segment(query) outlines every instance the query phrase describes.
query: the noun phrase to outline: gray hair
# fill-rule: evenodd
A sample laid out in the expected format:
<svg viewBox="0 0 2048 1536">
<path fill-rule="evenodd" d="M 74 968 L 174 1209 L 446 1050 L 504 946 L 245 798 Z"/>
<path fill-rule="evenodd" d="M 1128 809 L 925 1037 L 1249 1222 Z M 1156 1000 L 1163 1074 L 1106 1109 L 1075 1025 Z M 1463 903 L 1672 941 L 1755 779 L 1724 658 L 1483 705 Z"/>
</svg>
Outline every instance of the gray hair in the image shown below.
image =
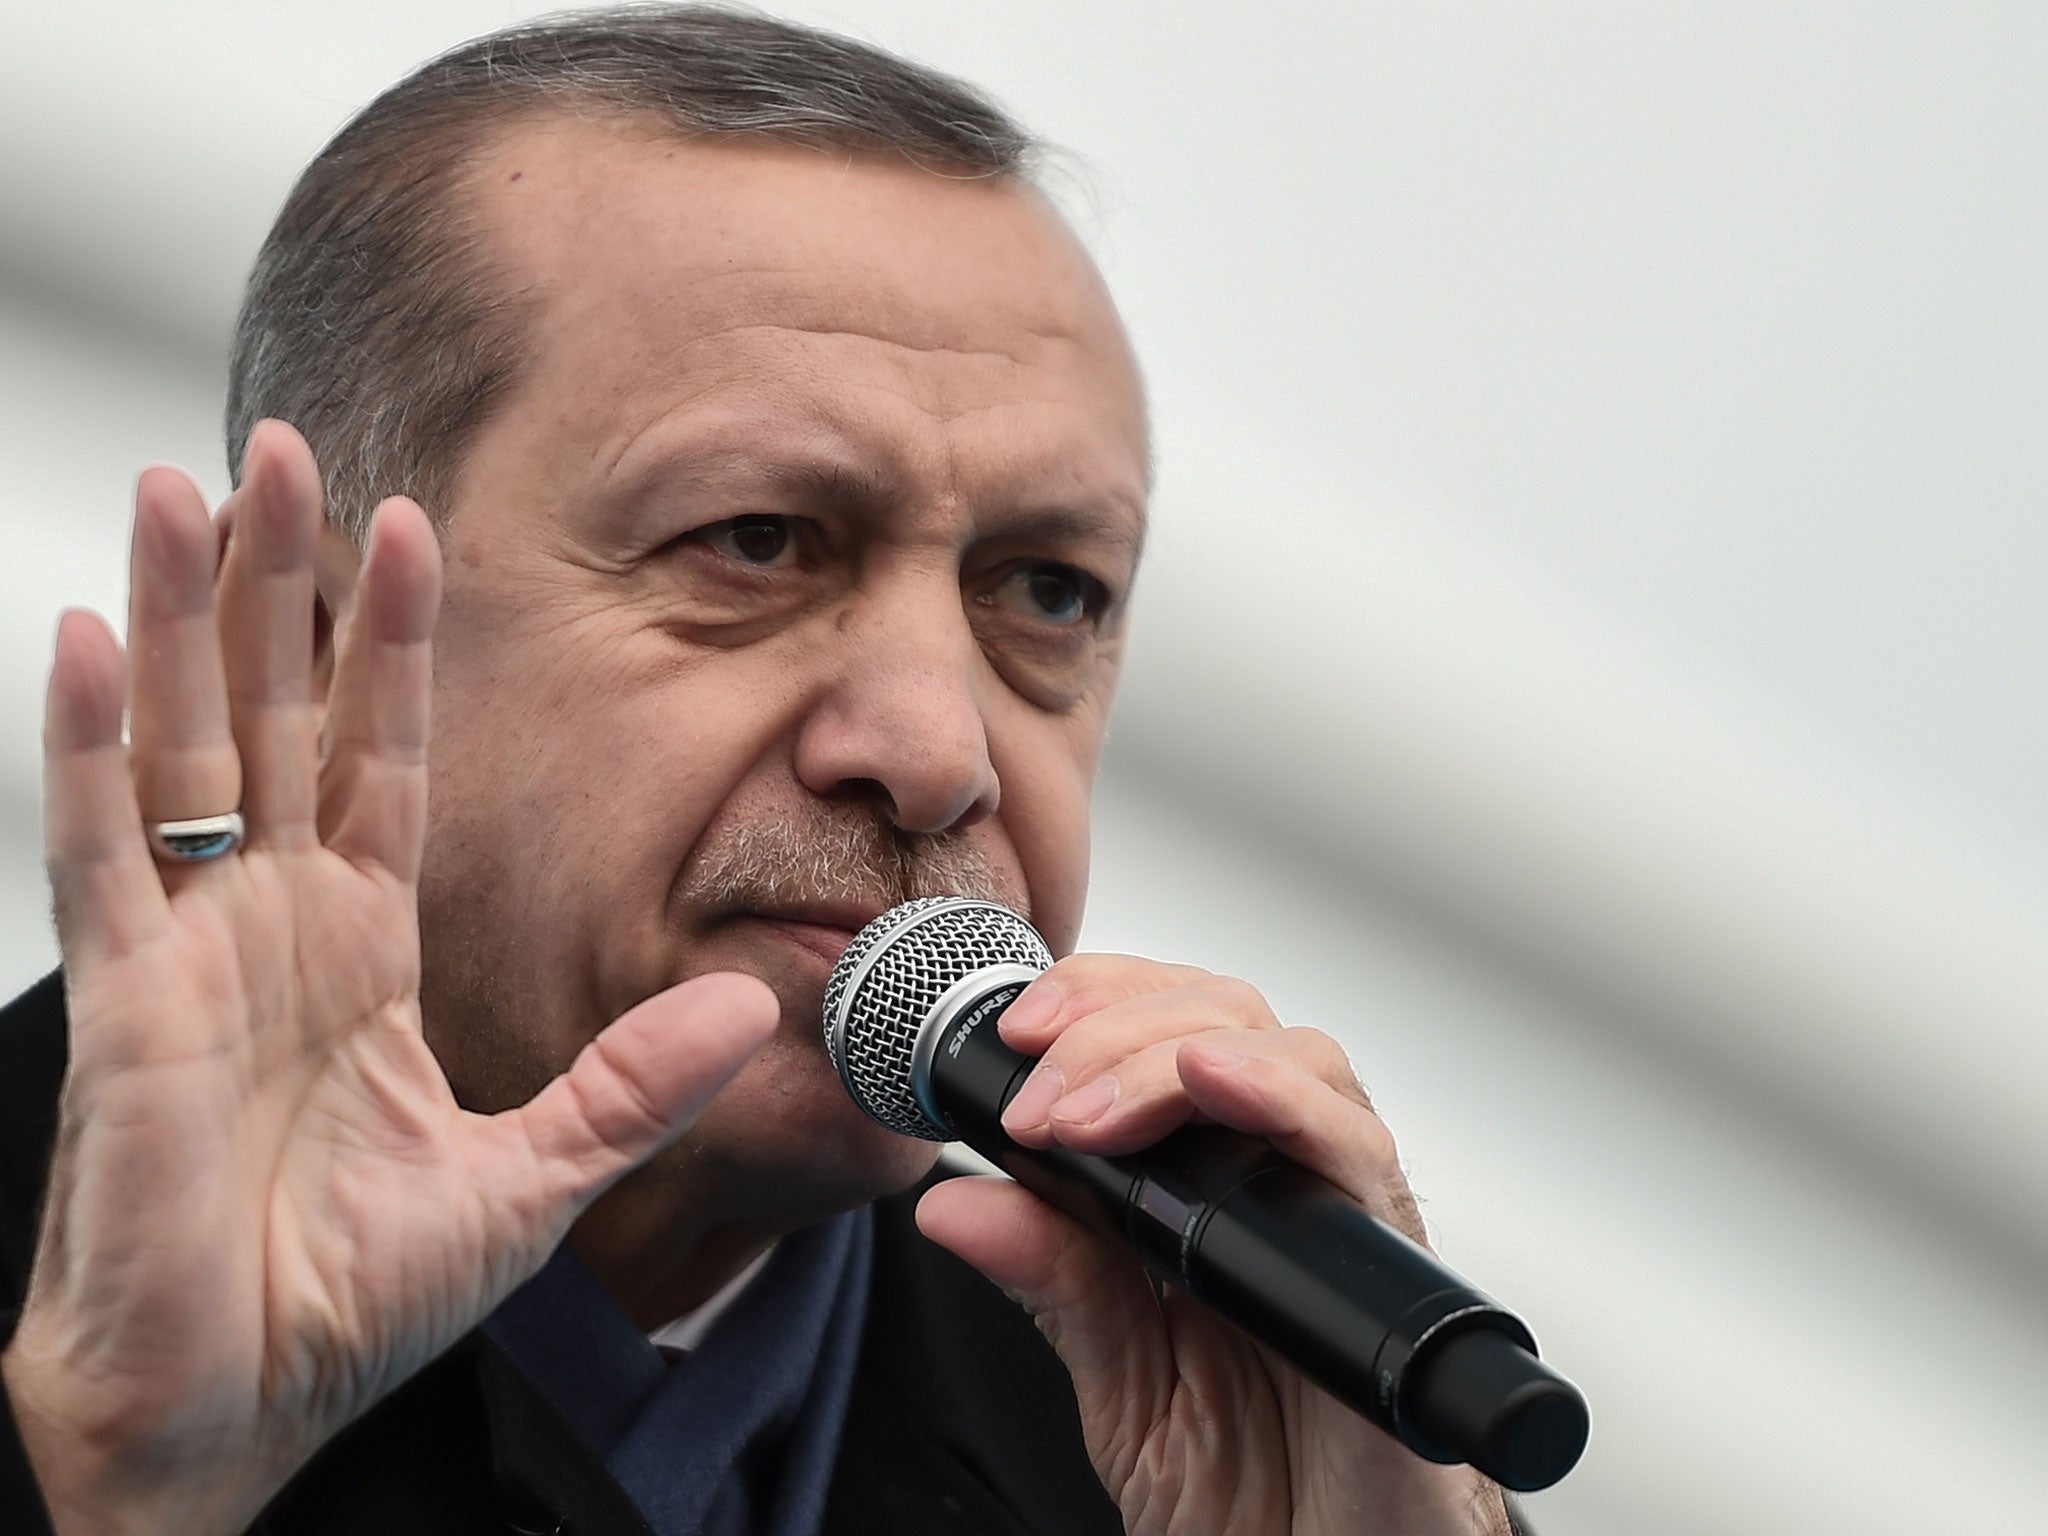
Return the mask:
<svg viewBox="0 0 2048 1536">
<path fill-rule="evenodd" d="M 469 440 L 521 372 L 528 340 L 523 305 L 462 195 L 472 155 L 509 122 L 549 111 L 612 112 L 662 121 L 684 135 L 745 134 L 833 149 L 897 155 L 943 174 L 1027 179 L 1039 144 L 983 94 L 958 80 L 852 40 L 723 5 L 634 5 L 542 19 L 474 40 L 436 58 L 376 99 L 337 134 L 298 179 L 257 258 L 234 331 L 225 422 L 230 473 L 237 477 L 250 430 L 264 416 L 288 420 L 306 436 L 321 467 L 329 520 L 361 544 L 373 509 L 386 495 L 410 495 L 440 524 Z"/>
</svg>

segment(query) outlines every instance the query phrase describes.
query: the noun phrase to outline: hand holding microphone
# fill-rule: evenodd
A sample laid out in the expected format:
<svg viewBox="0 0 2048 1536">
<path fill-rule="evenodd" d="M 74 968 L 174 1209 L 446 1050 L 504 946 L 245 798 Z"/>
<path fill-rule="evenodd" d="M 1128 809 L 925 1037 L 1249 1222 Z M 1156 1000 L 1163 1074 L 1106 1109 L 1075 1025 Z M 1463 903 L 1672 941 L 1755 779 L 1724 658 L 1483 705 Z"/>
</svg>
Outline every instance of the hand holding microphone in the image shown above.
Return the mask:
<svg viewBox="0 0 2048 1536">
<path fill-rule="evenodd" d="M 907 1134 L 965 1140 L 1054 1205 L 1137 1252 L 1145 1263 L 1421 1455 L 1436 1462 L 1467 1461 L 1508 1488 L 1544 1488 L 1567 1472 L 1584 1446 L 1587 1413 L 1577 1390 L 1537 1360 L 1527 1327 L 1394 1228 L 1368 1215 L 1351 1195 L 1255 1137 L 1213 1127 L 1186 1127 L 1138 1153 L 1099 1155 L 1059 1145 L 1028 1149 L 1004 1131 L 1000 1117 L 1036 1064 L 1000 1039 L 997 1020 L 1052 959 L 1035 933 L 1017 916 L 989 903 L 943 898 L 899 907 L 862 931 L 841 961 L 826 996 L 826 1034 L 836 1063 L 856 1101 L 879 1121 Z M 1129 1006 L 1156 1006 L 1158 992 Z"/>
</svg>

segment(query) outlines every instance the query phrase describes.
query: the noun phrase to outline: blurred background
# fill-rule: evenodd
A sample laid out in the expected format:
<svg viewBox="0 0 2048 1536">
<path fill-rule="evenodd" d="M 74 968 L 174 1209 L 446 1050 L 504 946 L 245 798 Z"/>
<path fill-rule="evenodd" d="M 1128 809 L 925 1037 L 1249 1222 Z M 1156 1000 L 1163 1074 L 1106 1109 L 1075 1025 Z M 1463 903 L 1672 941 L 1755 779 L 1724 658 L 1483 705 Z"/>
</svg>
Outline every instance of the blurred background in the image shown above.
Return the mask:
<svg viewBox="0 0 2048 1536">
<path fill-rule="evenodd" d="M 1396 1131 L 1441 1249 L 1535 1324 L 1547 1354 L 1589 1391 L 1595 1438 L 1579 1471 L 1530 1505 L 1546 1534 L 2048 1530 L 2048 699 L 2048 12 L 2035 5 L 1157 5 L 846 0 L 777 6 L 975 79 L 1062 146 L 1059 189 L 1119 295 L 1150 377 L 1162 471 L 1132 663 L 1100 793 L 1089 947 L 1133 949 L 1251 977 L 1287 1019 L 1337 1033 Z M 123 610 L 126 496 L 142 463 L 180 461 L 218 494 L 224 343 L 246 265 L 295 172 L 352 110 L 432 51 L 542 8 L 484 0 L 6 3 L 0 70 L 0 520 L 10 567 L 0 601 L 0 984 L 10 992 L 53 963 L 37 836 L 39 693 L 60 606 Z"/>
</svg>

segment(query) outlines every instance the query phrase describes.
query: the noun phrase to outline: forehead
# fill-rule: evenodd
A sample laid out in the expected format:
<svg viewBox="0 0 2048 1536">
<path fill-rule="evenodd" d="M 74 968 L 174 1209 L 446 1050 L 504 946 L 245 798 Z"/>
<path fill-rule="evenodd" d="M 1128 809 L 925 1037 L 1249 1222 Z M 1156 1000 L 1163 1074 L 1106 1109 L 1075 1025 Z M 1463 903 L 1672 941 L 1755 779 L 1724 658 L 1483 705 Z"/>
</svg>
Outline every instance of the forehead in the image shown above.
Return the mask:
<svg viewBox="0 0 2048 1536">
<path fill-rule="evenodd" d="M 1147 428 L 1136 370 L 1105 286 L 1073 236 L 1030 188 L 1013 179 L 949 176 L 896 160 L 734 136 L 683 138 L 666 126 L 627 119 L 552 117 L 514 125 L 478 156 L 471 190 L 488 239 L 530 319 L 532 345 L 523 392 L 541 392 L 557 425 L 588 438 L 592 455 L 616 462 L 679 415 L 732 441 L 766 425 L 823 440 L 874 433 L 884 420 L 905 428 L 893 449 L 959 454 L 966 445 L 988 470 L 1096 482 L 1095 490 L 1143 506 Z"/>
</svg>

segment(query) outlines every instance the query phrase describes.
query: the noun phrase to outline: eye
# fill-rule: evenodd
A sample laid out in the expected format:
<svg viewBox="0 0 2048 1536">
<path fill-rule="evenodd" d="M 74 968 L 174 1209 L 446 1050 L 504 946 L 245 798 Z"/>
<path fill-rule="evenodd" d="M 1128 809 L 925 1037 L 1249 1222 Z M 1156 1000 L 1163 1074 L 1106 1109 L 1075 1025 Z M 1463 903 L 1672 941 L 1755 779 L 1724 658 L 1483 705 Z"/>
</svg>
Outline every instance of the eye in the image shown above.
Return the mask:
<svg viewBox="0 0 2048 1536">
<path fill-rule="evenodd" d="M 1025 617 L 1061 628 L 1075 627 L 1097 621 L 1108 604 L 1108 593 L 1101 583 L 1076 567 L 1054 562 L 1033 562 L 1016 567 L 1008 573 L 984 600 L 996 602 Z"/>
<path fill-rule="evenodd" d="M 703 528 L 698 535 L 699 539 L 715 552 L 746 565 L 767 569 L 784 568 L 796 564 L 800 547 L 790 518 L 767 514 L 753 514 Z"/>
</svg>

